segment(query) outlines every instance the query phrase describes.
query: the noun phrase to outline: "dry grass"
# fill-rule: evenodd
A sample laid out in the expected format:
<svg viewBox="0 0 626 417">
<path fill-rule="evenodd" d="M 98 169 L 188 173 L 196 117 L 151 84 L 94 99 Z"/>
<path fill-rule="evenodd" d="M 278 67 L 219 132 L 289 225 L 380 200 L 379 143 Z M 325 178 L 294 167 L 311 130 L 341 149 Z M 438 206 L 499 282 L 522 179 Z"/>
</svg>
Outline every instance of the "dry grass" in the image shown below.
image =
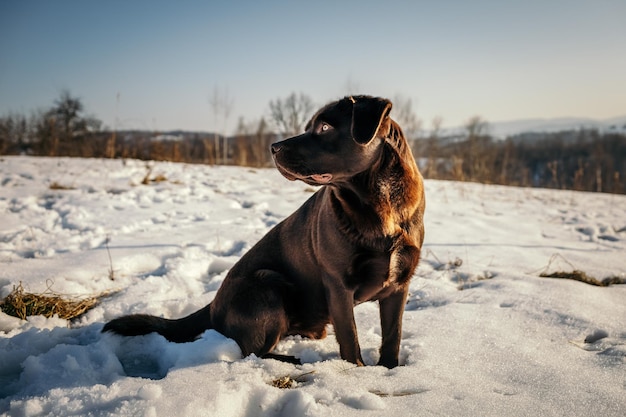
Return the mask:
<svg viewBox="0 0 626 417">
<path fill-rule="evenodd" d="M 142 181 L 142 184 L 147 185 L 154 183 L 158 183 L 167 181 L 167 176 L 166 178 L 164 174 L 159 174 L 151 178 L 150 179 L 149 174 L 147 175 L 146 175 Z"/>
<path fill-rule="evenodd" d="M 313 371 L 295 376 L 283 376 L 275 379 L 270 382 L 271 386 L 281 389 L 287 389 L 296 388 L 298 384 L 306 381 L 308 376 L 314 373 L 314 371 Z"/>
<path fill-rule="evenodd" d="M 76 187 L 69 186 L 65 186 L 55 181 L 51 183 L 50 182 L 49 189 L 52 190 L 74 190 L 75 188 Z"/>
<path fill-rule="evenodd" d="M 147 167 L 147 172 L 143 179 L 142 178 L 141 184 L 145 185 L 149 185 L 155 183 L 159 183 L 168 181 L 167 177 L 163 174 L 159 174 L 151 178 L 151 176 L 153 168 L 151 167 Z"/>
<path fill-rule="evenodd" d="M 111 294 L 110 292 L 103 293 L 94 297 L 79 298 L 66 296 L 54 292 L 48 288 L 43 294 L 34 294 L 25 292 L 21 282 L 5 299 L 0 302 L 0 309 L 7 314 L 24 320 L 29 316 L 42 315 L 48 318 L 56 315 L 63 319 L 73 319 L 80 316 L 85 313 L 96 305 L 100 299 Z"/>
<path fill-rule="evenodd" d="M 554 278 L 569 279 L 585 283 L 591 285 L 600 286 L 604 287 L 616 284 L 626 284 L 626 278 L 617 276 L 613 276 L 607 277 L 601 280 L 587 274 L 583 271 L 578 270 L 574 270 L 571 272 L 558 271 L 550 273 L 541 273 L 539 277 L 550 278 Z"/>
<path fill-rule="evenodd" d="M 604 278 L 600 280 L 574 267 L 575 266 L 559 253 L 555 253 L 551 257 L 547 265 L 539 275 L 540 277 L 547 278 L 569 279 L 592 285 L 604 287 L 617 284 L 626 284 L 626 277 L 623 273 L 621 276 L 615 275 Z M 570 273 L 560 269 L 563 267 L 556 268 L 552 268 L 557 270 L 553 272 L 548 272 L 551 268 L 553 263 L 557 263 L 558 262 L 567 264 L 572 270 Z M 539 272 L 538 270 L 533 273 Z"/>
<path fill-rule="evenodd" d="M 413 390 L 404 390 L 392 392 L 386 392 L 379 390 L 369 390 L 369 392 L 380 397 L 386 398 L 387 397 L 401 397 L 419 394 L 430 391 L 428 389 L 417 389 Z"/>
</svg>

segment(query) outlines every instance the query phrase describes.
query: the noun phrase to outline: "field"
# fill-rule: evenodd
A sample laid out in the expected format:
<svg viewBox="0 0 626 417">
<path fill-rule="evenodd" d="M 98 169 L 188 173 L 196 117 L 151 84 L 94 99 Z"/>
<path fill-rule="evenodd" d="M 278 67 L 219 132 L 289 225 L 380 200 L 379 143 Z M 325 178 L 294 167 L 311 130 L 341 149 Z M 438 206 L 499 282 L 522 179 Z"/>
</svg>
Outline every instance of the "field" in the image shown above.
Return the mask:
<svg viewBox="0 0 626 417">
<path fill-rule="evenodd" d="M 332 329 L 322 342 L 292 337 L 280 343 L 279 352 L 300 357 L 305 365 L 298 366 L 252 357 L 242 358 L 237 344 L 209 329 L 195 342 L 175 345 L 156 335 L 128 338 L 99 333 L 105 322 L 120 315 L 142 312 L 176 319 L 210 303 L 230 267 L 265 233 L 293 211 L 315 191 L 311 186 L 285 180 L 276 170 L 117 160 L 19 157 L 0 158 L 0 299 L 21 285 L 25 293 L 54 294 L 67 299 L 97 297 L 96 305 L 75 320 L 30 315 L 25 321 L 0 312 L 0 415 L 121 416 L 398 416 L 409 415 L 432 416 L 625 416 L 626 408 L 626 285 L 592 286 L 590 281 L 626 281 L 626 196 L 426 180 L 426 240 L 406 307 L 400 367 L 392 370 L 374 366 L 358 368 L 341 360 Z M 364 303 L 355 309 L 364 360 L 370 365 L 377 362 L 380 333 L 377 303 Z"/>
</svg>

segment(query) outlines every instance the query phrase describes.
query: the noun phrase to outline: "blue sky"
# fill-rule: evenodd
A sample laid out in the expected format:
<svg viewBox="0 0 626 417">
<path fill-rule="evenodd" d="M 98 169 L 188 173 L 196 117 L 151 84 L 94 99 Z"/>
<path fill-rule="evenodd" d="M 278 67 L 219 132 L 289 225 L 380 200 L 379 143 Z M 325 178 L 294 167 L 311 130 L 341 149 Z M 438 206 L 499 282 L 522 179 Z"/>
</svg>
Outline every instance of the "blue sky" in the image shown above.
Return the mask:
<svg viewBox="0 0 626 417">
<path fill-rule="evenodd" d="M 442 117 L 444 128 L 460 125 L 476 114 L 491 122 L 526 118 L 587 117 L 601 119 L 626 115 L 626 0 L 422 1 L 323 1 L 148 1 L 0 0 L 0 115 L 49 107 L 64 89 L 81 98 L 87 110 L 110 127 L 152 129 L 223 130 L 223 120 L 216 121 L 209 101 L 216 89 L 232 98 L 233 106 L 227 130 L 232 130 L 241 115 L 249 122 L 268 115 L 268 101 L 299 91 L 310 95 L 318 105 L 356 90 L 367 94 L 410 97 L 416 114 L 428 128 L 433 117 Z"/>
</svg>

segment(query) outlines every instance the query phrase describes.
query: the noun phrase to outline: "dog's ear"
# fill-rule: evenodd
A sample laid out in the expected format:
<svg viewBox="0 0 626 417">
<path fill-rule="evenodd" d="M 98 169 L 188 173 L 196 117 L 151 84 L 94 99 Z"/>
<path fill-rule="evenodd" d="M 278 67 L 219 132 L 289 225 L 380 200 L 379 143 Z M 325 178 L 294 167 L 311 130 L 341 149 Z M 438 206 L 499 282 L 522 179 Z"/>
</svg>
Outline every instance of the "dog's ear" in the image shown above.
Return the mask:
<svg viewBox="0 0 626 417">
<path fill-rule="evenodd" d="M 393 104 L 387 99 L 371 97 L 361 96 L 359 97 L 348 97 L 353 104 L 351 132 L 354 139 L 357 143 L 366 144 L 376 136 L 381 126 L 388 116 Z"/>
</svg>

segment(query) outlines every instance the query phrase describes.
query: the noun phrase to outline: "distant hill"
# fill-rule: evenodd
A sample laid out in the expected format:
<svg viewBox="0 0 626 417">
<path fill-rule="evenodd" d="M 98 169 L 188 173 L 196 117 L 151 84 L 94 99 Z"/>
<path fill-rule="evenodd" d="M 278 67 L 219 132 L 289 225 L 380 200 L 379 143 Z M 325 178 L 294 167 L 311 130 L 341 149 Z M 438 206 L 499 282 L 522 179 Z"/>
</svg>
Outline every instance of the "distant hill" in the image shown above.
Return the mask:
<svg viewBox="0 0 626 417">
<path fill-rule="evenodd" d="M 626 133 L 626 116 L 622 116 L 604 120 L 597 120 L 586 118 L 567 118 L 545 119 L 530 119 L 490 123 L 489 127 L 491 135 L 498 138 L 503 138 L 522 133 L 552 132 L 578 130 L 585 129 L 596 129 L 604 133 Z"/>
<path fill-rule="evenodd" d="M 552 133 L 562 131 L 572 131 L 584 129 L 596 129 L 602 133 L 617 133 L 626 134 L 626 115 L 603 120 L 599 120 L 588 118 L 575 118 L 533 119 L 526 119 L 498 122 L 493 122 L 487 121 L 488 125 L 488 132 L 493 138 L 504 139 L 507 137 L 528 133 L 537 133 L 541 132 Z M 441 136 L 456 136 L 464 133 L 465 127 L 461 126 L 442 130 Z"/>
<path fill-rule="evenodd" d="M 590 130 L 595 129 L 603 133 L 615 133 L 626 134 L 626 115 L 603 120 L 599 120 L 588 118 L 565 118 L 543 119 L 539 118 L 533 119 L 525 119 L 497 122 L 486 121 L 488 126 L 487 134 L 497 139 L 504 139 L 511 136 L 540 133 L 552 133 L 566 131 Z M 142 136 L 150 138 L 154 141 L 180 141 L 192 139 L 199 137 L 214 139 L 217 135 L 213 132 L 206 132 L 178 130 L 159 132 L 136 130 L 119 131 L 117 136 L 130 138 Z M 440 133 L 440 137 L 450 140 L 462 140 L 465 136 L 466 127 L 462 126 L 443 128 Z M 426 136 L 431 132 L 427 130 L 420 133 L 422 137 Z M 228 140 L 234 140 L 234 137 L 229 137 Z"/>
</svg>

